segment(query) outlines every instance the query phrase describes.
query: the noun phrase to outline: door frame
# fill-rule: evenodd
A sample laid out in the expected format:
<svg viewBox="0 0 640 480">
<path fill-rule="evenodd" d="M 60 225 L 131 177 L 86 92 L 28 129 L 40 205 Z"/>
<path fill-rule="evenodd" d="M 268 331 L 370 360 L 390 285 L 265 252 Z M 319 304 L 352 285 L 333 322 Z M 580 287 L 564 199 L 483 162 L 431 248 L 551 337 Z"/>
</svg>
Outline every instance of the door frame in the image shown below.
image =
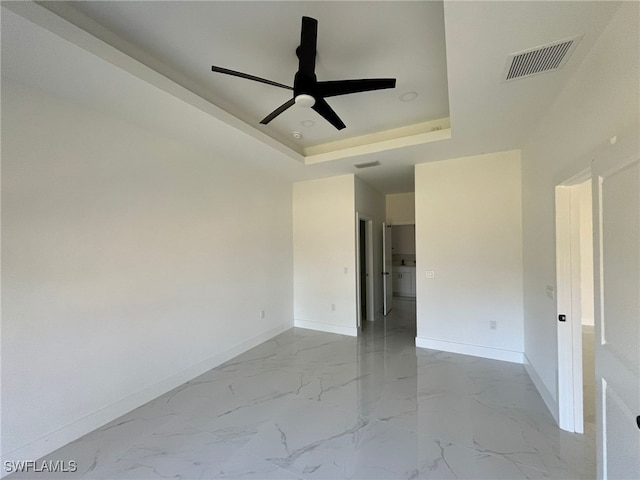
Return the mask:
<svg viewBox="0 0 640 480">
<path fill-rule="evenodd" d="M 558 424 L 562 430 L 577 433 L 584 433 L 583 391 L 581 293 L 580 250 L 580 227 L 578 185 L 591 179 L 591 167 L 555 186 L 556 228 L 556 309 L 558 368 L 557 386 L 558 398 Z M 560 321 L 559 315 L 565 315 L 566 321 Z"/>
<path fill-rule="evenodd" d="M 383 308 L 382 312 L 385 317 L 389 314 L 393 307 L 393 289 L 392 285 L 393 281 L 392 277 L 393 273 L 392 258 L 392 235 L 391 231 L 392 225 L 386 222 L 382 222 L 382 263 L 381 267 L 382 283 Z"/>
<path fill-rule="evenodd" d="M 360 257 L 360 221 L 366 221 L 365 237 L 366 263 L 367 280 L 365 285 L 367 302 L 366 309 L 370 317 L 374 317 L 375 313 L 375 304 L 373 278 L 373 219 L 367 215 L 356 211 L 356 287 L 357 323 L 358 333 L 362 328 L 362 309 L 360 292 L 362 287 L 360 277 L 360 270 L 361 266 Z M 368 321 L 372 321 L 374 319 L 369 317 Z"/>
</svg>

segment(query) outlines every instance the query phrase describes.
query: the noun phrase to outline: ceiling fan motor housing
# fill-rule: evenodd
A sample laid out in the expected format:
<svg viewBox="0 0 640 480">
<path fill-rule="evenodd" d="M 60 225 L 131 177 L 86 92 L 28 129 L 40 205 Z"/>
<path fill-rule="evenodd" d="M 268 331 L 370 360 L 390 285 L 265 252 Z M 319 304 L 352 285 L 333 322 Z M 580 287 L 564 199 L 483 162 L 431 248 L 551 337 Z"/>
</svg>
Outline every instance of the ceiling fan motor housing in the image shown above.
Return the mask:
<svg viewBox="0 0 640 480">
<path fill-rule="evenodd" d="M 317 78 L 315 74 L 309 76 L 299 71 L 295 74 L 294 83 L 294 97 L 305 94 L 316 98 L 317 95 L 315 86 L 317 82 Z"/>
</svg>

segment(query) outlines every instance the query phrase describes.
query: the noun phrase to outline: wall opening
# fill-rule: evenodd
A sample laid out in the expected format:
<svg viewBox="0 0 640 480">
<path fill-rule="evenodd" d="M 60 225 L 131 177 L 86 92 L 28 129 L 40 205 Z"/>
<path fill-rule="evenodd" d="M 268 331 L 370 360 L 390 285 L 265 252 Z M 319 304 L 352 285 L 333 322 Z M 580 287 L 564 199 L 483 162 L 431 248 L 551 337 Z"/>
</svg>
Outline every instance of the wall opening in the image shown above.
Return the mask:
<svg viewBox="0 0 640 480">
<path fill-rule="evenodd" d="M 559 424 L 562 429 L 573 432 L 595 435 L 595 383 L 593 323 L 594 313 L 593 268 L 593 237 L 591 181 L 587 172 L 576 178 L 556 187 L 556 241 L 557 263 L 558 363 L 558 396 Z"/>
</svg>

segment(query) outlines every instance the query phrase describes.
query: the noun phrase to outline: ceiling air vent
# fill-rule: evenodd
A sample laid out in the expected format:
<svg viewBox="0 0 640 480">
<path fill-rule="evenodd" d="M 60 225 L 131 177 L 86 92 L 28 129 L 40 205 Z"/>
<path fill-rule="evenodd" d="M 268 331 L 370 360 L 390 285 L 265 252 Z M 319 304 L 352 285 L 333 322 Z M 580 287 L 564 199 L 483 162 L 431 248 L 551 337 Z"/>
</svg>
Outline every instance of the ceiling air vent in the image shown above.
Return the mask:
<svg viewBox="0 0 640 480">
<path fill-rule="evenodd" d="M 370 162 L 362 163 L 358 164 L 354 164 L 354 167 L 359 168 L 359 169 L 373 167 L 381 165 L 379 161 L 372 161 Z"/>
<path fill-rule="evenodd" d="M 509 55 L 507 62 L 505 81 L 509 81 L 557 70 L 564 66 L 564 65 L 579 42 L 582 36 L 578 36 Z"/>
</svg>

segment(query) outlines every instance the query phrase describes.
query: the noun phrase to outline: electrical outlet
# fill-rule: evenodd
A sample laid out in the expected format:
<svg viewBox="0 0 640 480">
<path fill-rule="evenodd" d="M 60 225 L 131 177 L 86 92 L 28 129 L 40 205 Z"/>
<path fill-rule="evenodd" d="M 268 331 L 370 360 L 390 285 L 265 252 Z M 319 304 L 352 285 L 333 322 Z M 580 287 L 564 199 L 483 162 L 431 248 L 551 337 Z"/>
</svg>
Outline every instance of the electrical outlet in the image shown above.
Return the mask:
<svg viewBox="0 0 640 480">
<path fill-rule="evenodd" d="M 497 330 L 497 321 L 493 320 L 492 319 L 489 323 L 489 326 L 490 330 Z"/>
<path fill-rule="evenodd" d="M 265 319 L 266 315 L 264 310 L 261 310 L 260 313 L 260 319 Z"/>
<path fill-rule="evenodd" d="M 335 311 L 336 310 L 336 306 L 335 304 L 331 304 L 331 311 Z"/>
<path fill-rule="evenodd" d="M 430 271 L 426 271 L 426 278 L 429 279 L 434 279 L 435 277 L 435 271 L 429 270 Z"/>
</svg>

